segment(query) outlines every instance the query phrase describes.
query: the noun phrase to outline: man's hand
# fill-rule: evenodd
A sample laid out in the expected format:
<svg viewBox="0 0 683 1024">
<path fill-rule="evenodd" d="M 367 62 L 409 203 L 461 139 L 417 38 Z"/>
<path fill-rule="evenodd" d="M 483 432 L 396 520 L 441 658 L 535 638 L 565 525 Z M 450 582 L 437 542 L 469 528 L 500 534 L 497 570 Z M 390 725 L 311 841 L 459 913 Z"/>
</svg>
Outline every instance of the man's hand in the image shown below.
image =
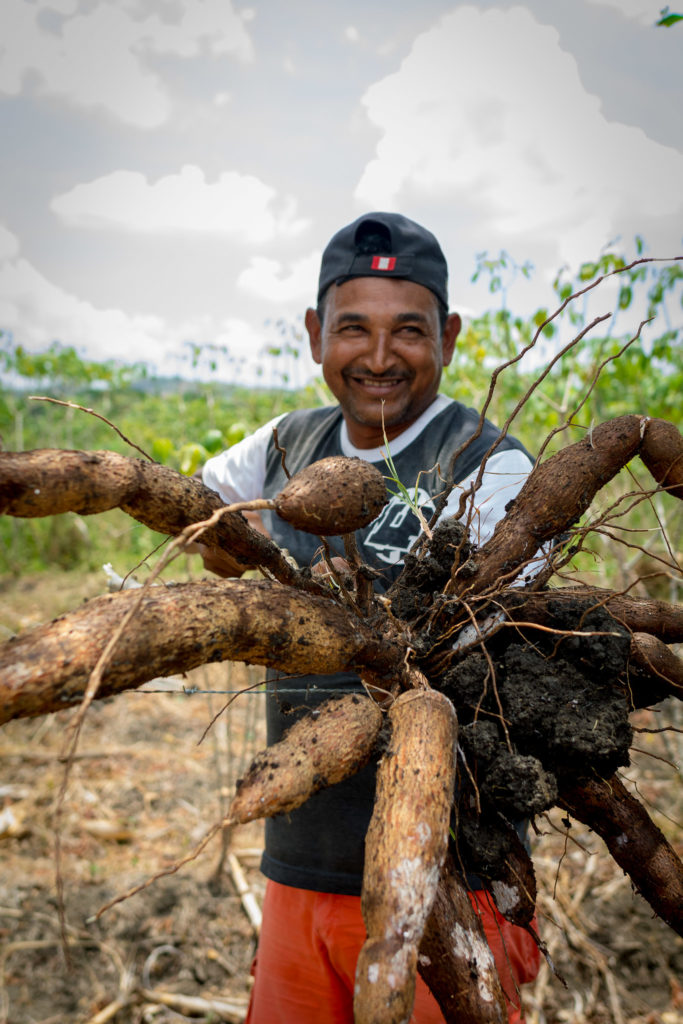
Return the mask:
<svg viewBox="0 0 683 1024">
<path fill-rule="evenodd" d="M 224 578 L 231 578 L 240 577 L 247 571 L 255 568 L 255 566 L 242 564 L 222 549 L 211 547 L 199 541 L 190 543 L 186 549 L 189 554 L 197 553 L 201 555 L 205 568 L 209 571 Z M 257 511 L 249 511 L 243 514 L 251 527 L 264 535 L 269 536 Z"/>
<path fill-rule="evenodd" d="M 330 570 L 329 564 L 324 558 L 311 566 L 311 572 L 316 577 L 325 580 L 333 580 L 334 578 Z M 336 572 L 342 577 L 351 574 L 351 568 L 346 559 L 335 555 L 331 560 L 333 566 Z"/>
<path fill-rule="evenodd" d="M 194 542 L 186 549 L 190 553 L 197 553 L 201 555 L 205 568 L 219 576 L 226 578 L 241 577 L 245 571 L 255 567 L 241 564 L 222 549 L 211 547 L 200 542 Z"/>
</svg>

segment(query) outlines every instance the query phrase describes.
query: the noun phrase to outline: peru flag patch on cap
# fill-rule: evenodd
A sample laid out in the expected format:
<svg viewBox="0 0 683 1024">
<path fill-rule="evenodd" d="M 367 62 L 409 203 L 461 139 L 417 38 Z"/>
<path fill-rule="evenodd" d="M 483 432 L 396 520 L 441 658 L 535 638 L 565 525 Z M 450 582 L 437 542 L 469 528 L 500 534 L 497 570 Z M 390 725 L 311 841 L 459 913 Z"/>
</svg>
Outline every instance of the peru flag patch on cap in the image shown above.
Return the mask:
<svg viewBox="0 0 683 1024">
<path fill-rule="evenodd" d="M 384 256 L 374 256 L 371 265 L 371 269 L 382 271 L 392 271 L 395 269 L 396 261 L 396 257 Z"/>
</svg>

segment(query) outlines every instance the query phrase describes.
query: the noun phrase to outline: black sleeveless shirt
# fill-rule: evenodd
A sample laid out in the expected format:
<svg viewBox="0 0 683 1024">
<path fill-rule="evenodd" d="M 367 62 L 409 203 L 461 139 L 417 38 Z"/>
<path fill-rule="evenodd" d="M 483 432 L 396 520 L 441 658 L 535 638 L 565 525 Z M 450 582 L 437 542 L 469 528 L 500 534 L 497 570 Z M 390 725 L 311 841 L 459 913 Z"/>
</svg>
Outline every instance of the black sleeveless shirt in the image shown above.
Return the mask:
<svg viewBox="0 0 683 1024">
<path fill-rule="evenodd" d="M 261 869 L 267 877 L 279 883 L 316 891 L 360 896 L 364 857 L 364 842 L 373 807 L 376 765 L 373 761 L 354 776 L 313 796 L 295 812 L 266 820 L 266 840 Z M 479 414 L 453 401 L 435 416 L 409 445 L 392 455 L 399 479 L 412 494 L 418 484 L 423 512 L 429 519 L 454 452 L 473 434 L 479 422 Z M 400 573 L 402 559 L 420 532 L 418 519 L 400 499 L 393 496 L 377 519 L 355 535 L 361 558 L 381 574 L 374 587 L 383 592 Z M 268 671 L 267 722 L 268 744 L 276 742 L 305 709 L 314 708 L 332 695 L 363 690 L 357 675 L 349 674 L 288 678 Z M 342 454 L 340 438 L 342 411 L 336 407 L 296 411 L 282 418 L 277 426 L 279 447 L 285 450 L 285 463 L 290 475 L 324 457 Z M 273 512 L 261 512 L 267 532 L 302 567 L 312 563 L 320 544 L 316 537 L 296 530 Z M 457 460 L 454 469 L 454 483 L 462 482 L 476 470 L 500 431 L 487 420 L 480 435 Z M 282 455 L 271 439 L 267 453 L 264 497 L 275 497 L 288 480 L 282 466 Z M 506 436 L 496 451 L 526 451 L 519 441 Z M 340 540 L 329 538 L 333 554 L 344 555 Z M 389 472 L 384 461 L 374 463 L 384 476 Z"/>
</svg>

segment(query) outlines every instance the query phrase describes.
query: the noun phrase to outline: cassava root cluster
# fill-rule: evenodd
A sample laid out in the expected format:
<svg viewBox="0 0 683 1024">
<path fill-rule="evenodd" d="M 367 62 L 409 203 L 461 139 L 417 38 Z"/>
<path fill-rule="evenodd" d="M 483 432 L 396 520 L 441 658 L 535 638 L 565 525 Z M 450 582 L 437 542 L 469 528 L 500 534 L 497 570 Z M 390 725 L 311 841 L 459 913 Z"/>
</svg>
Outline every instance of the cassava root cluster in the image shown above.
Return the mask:
<svg viewBox="0 0 683 1024">
<path fill-rule="evenodd" d="M 158 531 L 175 534 L 218 513 L 204 538 L 248 564 L 263 567 L 271 579 L 154 588 L 111 595 L 0 647 L 0 697 L 7 718 L 77 703 L 118 622 L 136 603 L 128 634 L 107 658 L 100 696 L 206 661 L 233 658 L 292 672 L 356 671 L 383 707 L 361 694 L 323 707 L 257 758 L 235 796 L 230 815 L 236 820 L 287 812 L 380 754 L 376 812 L 369 834 L 362 901 L 369 938 L 359 962 L 356 1019 L 396 1023 L 410 1017 L 416 969 L 424 975 L 446 1018 L 459 1024 L 502 1024 L 506 1004 L 468 895 L 464 871 L 474 869 L 506 918 L 528 927 L 534 916 L 535 884 L 530 858 L 513 825 L 556 803 L 603 835 L 612 854 L 661 917 L 682 931 L 683 867 L 671 846 L 613 773 L 628 760 L 630 708 L 683 691 L 683 667 L 668 645 L 683 641 L 683 615 L 678 607 L 587 588 L 509 588 L 541 545 L 573 527 L 601 486 L 638 454 L 662 489 L 683 498 L 683 440 L 674 426 L 640 415 L 608 422 L 535 469 L 489 542 L 474 550 L 459 523 L 435 528 L 432 543 L 406 559 L 404 575 L 383 600 L 353 603 L 353 589 L 333 591 L 293 568 L 274 544 L 251 529 L 239 512 L 222 512 L 218 496 L 162 467 L 108 453 L 56 452 L 0 453 L 0 511 L 12 515 L 46 515 L 70 509 L 84 515 L 117 506 Z M 335 463 L 290 481 L 272 507 L 302 530 L 350 533 L 373 519 L 387 499 L 383 482 L 365 477 L 364 465 Z M 390 724 L 384 750 L 374 749 L 382 718 Z"/>
</svg>

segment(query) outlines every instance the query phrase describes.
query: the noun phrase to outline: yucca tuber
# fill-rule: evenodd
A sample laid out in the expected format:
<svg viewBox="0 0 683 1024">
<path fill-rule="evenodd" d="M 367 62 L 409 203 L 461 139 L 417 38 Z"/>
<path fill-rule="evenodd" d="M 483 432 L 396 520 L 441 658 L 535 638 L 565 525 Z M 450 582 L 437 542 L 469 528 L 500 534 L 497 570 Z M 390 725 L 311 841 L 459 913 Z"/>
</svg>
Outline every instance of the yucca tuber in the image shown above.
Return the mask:
<svg viewBox="0 0 683 1024">
<path fill-rule="evenodd" d="M 350 694 L 337 699 L 329 699 L 318 710 L 294 723 L 282 740 L 256 755 L 244 779 L 240 781 L 228 815 L 237 824 L 294 810 L 321 789 L 339 782 L 358 771 L 369 759 L 382 722 L 382 713 L 376 703 L 362 694 Z"/>
<path fill-rule="evenodd" d="M 379 765 L 374 809 L 366 839 L 362 907 L 368 937 L 357 963 L 354 1010 L 356 1024 L 398 1024 L 409 1019 L 413 1005 L 417 965 L 417 950 L 437 889 L 440 870 L 446 853 L 450 811 L 453 799 L 457 722 L 453 705 L 444 695 L 432 690 L 411 690 L 399 696 L 388 713 L 391 730 L 389 747 Z"/>
<path fill-rule="evenodd" d="M 378 469 L 363 459 L 333 456 L 315 462 L 294 475 L 274 500 L 274 508 L 281 517 L 300 530 L 320 535 L 340 535 L 353 532 L 372 522 L 388 501 L 384 479 Z"/>
</svg>

